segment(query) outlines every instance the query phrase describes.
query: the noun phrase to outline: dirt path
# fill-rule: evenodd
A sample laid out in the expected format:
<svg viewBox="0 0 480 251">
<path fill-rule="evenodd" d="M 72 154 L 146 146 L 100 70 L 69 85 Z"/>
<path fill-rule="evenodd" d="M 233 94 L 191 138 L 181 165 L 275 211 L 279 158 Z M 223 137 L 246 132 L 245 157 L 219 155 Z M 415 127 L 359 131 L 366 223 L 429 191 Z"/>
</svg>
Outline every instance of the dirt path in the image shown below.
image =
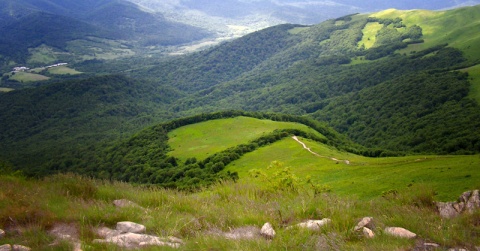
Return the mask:
<svg viewBox="0 0 480 251">
<path fill-rule="evenodd" d="M 306 146 L 306 144 L 299 140 L 297 136 L 293 136 L 292 138 L 303 146 L 304 150 L 305 149 L 314 155 L 322 158 L 326 158 L 337 162 L 341 161 L 348 165 L 350 164 L 350 161 L 348 160 L 339 160 L 335 158 L 331 157 L 323 156 L 317 153 L 312 151 L 311 149 Z"/>
</svg>

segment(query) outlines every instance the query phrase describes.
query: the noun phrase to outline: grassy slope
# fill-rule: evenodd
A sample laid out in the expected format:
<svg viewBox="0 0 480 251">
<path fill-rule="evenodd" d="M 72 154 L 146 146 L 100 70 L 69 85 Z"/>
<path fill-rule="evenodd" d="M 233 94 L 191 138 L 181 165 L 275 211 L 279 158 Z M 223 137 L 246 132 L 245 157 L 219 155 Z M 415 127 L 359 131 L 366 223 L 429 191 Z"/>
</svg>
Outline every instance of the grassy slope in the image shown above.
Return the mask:
<svg viewBox="0 0 480 251">
<path fill-rule="evenodd" d="M 338 195 L 356 195 L 363 199 L 369 199 L 380 196 L 384 192 L 390 190 L 404 190 L 410 187 L 428 186 L 438 193 L 437 198 L 444 200 L 453 200 L 462 192 L 470 189 L 479 188 L 480 180 L 479 172 L 480 156 L 411 156 L 395 158 L 369 158 L 339 151 L 326 145 L 309 140 L 301 139 L 314 151 L 324 157 L 318 157 L 304 150 L 302 146 L 291 138 L 287 138 L 269 146 L 261 148 L 244 156 L 226 167 L 225 171 L 238 172 L 242 183 L 248 183 L 255 182 L 261 185 L 262 181 L 251 178 L 248 174 L 249 169 L 264 169 L 273 161 L 280 161 L 291 168 L 295 174 L 302 178 L 310 175 L 316 183 L 329 186 Z M 169 143 L 173 150 L 170 154 L 184 161 L 188 158 L 194 157 L 201 160 L 212 154 L 237 145 L 248 142 L 276 129 L 285 128 L 295 128 L 310 131 L 314 131 L 300 124 L 279 122 L 242 117 L 228 119 L 212 120 L 179 128 L 169 133 Z M 350 160 L 350 165 L 345 164 L 343 160 Z M 332 158 L 340 160 L 335 162 Z M 270 170 L 270 175 L 275 170 Z"/>
<path fill-rule="evenodd" d="M 75 75 L 83 73 L 78 71 L 77 71 L 71 68 L 63 66 L 59 66 L 61 67 L 55 67 L 48 69 L 48 72 L 52 74 L 59 75 L 68 75 L 66 74 Z"/>
<path fill-rule="evenodd" d="M 474 99 L 479 103 L 480 103 L 480 64 L 466 69 L 464 69 L 461 71 L 468 72 L 471 79 L 472 86 L 471 89 L 469 96 L 470 97 Z"/>
<path fill-rule="evenodd" d="M 391 237 L 382 233 L 382 229 L 387 226 L 402 226 L 416 233 L 423 239 L 440 244 L 444 247 L 472 247 L 480 245 L 478 226 L 473 223 L 480 218 L 480 213 L 464 216 L 453 219 L 441 219 L 427 203 L 430 199 L 428 190 L 414 189 L 407 193 L 400 192 L 395 199 L 376 198 L 366 203 L 350 197 L 338 197 L 329 193 L 314 197 L 310 191 L 291 192 L 283 191 L 272 191 L 253 184 L 235 183 L 221 184 L 202 192 L 190 194 L 169 190 L 150 188 L 143 188 L 123 183 L 114 183 L 98 181 L 70 175 L 57 175 L 44 180 L 27 180 L 23 178 L 0 174 L 0 182 L 2 186 L 0 193 L 0 224 L 7 232 L 7 237 L 0 239 L 0 244 L 15 243 L 28 246 L 35 250 L 72 250 L 65 241 L 52 245 L 56 239 L 47 233 L 56 223 L 66 223 L 77 228 L 82 246 L 82 250 L 119 250 L 119 248 L 92 243 L 98 237 L 91 229 L 101 226 L 115 227 L 116 222 L 127 220 L 143 224 L 147 227 L 147 233 L 162 236 L 174 236 L 182 239 L 187 243 L 178 250 L 263 250 L 412 250 L 417 241 Z M 263 239 L 245 240 L 230 240 L 210 234 L 214 229 L 227 232 L 237 227 L 252 226 L 260 227 L 266 222 L 270 222 L 278 234 L 271 242 Z M 350 230 L 363 216 L 374 216 L 377 236 L 373 239 L 363 239 Z M 287 227 L 308 219 L 320 219 L 325 217 L 332 219 L 332 223 L 319 232 L 302 231 L 295 229 L 288 230 Z M 122 198 L 128 199 L 137 203 L 148 210 L 139 210 L 135 208 L 115 208 L 111 201 Z M 147 248 L 143 250 L 172 250 L 167 248 Z"/>
<path fill-rule="evenodd" d="M 367 23 L 367 24 L 362 31 L 363 35 L 362 40 L 358 42 L 358 44 L 359 46 L 364 45 L 366 50 L 372 47 L 375 43 L 376 39 L 376 35 L 379 30 L 383 27 L 383 24 L 380 24 L 376 22 L 374 23 Z"/>
<path fill-rule="evenodd" d="M 254 181 L 248 174 L 248 170 L 255 168 L 265 169 L 271 161 L 277 160 L 285 163 L 285 166 L 289 166 L 295 174 L 302 178 L 310 175 L 317 183 L 331 187 L 332 191 L 341 195 L 356 195 L 361 198 L 368 199 L 380 196 L 384 192 L 392 189 L 400 191 L 412 187 L 426 186 L 435 190 L 438 194 L 436 198 L 442 200 L 454 200 L 462 192 L 470 189 L 479 188 L 480 180 L 479 172 L 480 156 L 412 156 L 392 158 L 368 158 L 338 151 L 322 144 L 307 140 L 303 140 L 313 151 L 329 158 L 320 158 L 311 154 L 303 149 L 301 145 L 291 139 L 285 139 L 272 145 L 247 154 L 240 159 L 227 166 L 225 170 L 238 172 L 242 182 L 250 182 Z M 341 161 L 331 161 L 331 157 L 341 160 L 350 160 L 350 166 Z"/>
<path fill-rule="evenodd" d="M 50 79 L 51 78 L 38 74 L 31 73 L 25 72 L 18 72 L 14 75 L 10 77 L 13 81 L 14 80 L 21 82 L 31 82 L 42 81 Z"/>
<path fill-rule="evenodd" d="M 476 6 L 467 8 L 462 8 L 446 11 L 437 12 L 421 10 L 401 11 L 392 9 L 376 13 L 371 16 L 383 18 L 393 18 L 400 17 L 407 26 L 416 25 L 422 27 L 425 43 L 412 45 L 408 48 L 401 52 L 415 51 L 422 50 L 440 44 L 446 43 L 455 48 L 462 50 L 467 58 L 472 61 L 480 60 L 480 32 L 480 20 L 478 16 L 480 12 L 480 5 Z M 472 20 L 478 20 L 473 23 Z"/>
<path fill-rule="evenodd" d="M 269 120 L 262 120 L 246 117 L 235 117 L 237 118 L 213 120 L 182 127 L 173 131 L 168 134 L 169 138 L 169 144 L 173 150 L 170 154 L 182 160 L 194 157 L 201 160 L 215 153 L 240 144 L 247 143 L 259 137 L 276 129 L 299 129 L 308 132 L 314 133 L 318 136 L 325 138 L 313 129 L 299 123 L 281 122 L 277 122 Z"/>
</svg>

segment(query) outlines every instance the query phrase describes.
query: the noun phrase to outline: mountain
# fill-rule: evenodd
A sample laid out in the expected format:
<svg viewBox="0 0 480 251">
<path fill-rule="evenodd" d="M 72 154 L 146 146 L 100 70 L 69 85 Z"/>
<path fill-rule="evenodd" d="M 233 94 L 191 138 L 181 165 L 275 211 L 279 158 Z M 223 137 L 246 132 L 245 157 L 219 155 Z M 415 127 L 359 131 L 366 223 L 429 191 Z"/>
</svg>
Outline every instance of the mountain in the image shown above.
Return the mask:
<svg viewBox="0 0 480 251">
<path fill-rule="evenodd" d="M 151 62 L 119 60 L 110 63 L 101 61 L 96 63 L 104 69 L 115 69 L 115 65 L 132 66 L 123 76 L 109 75 L 83 80 L 60 82 L 37 89 L 22 90 L 0 94 L 0 117 L 4 118 L 0 143 L 2 158 L 11 161 L 21 169 L 37 173 L 48 173 L 57 170 L 75 170 L 80 166 L 100 170 L 98 163 L 107 163 L 101 153 L 116 145 L 118 140 L 128 138 L 145 127 L 171 119 L 227 110 L 276 113 L 303 116 L 325 123 L 363 147 L 345 147 L 359 154 L 370 156 L 417 154 L 472 154 L 480 152 L 480 113 L 477 72 L 480 56 L 478 45 L 480 38 L 474 31 L 478 30 L 480 5 L 441 12 L 418 10 L 411 11 L 387 10 L 371 14 L 351 15 L 329 20 L 313 26 L 284 24 L 259 31 L 204 51 L 178 57 Z M 350 146 L 346 143 L 337 143 L 335 147 Z M 148 156 L 141 161 L 149 162 Z"/>
<path fill-rule="evenodd" d="M 143 10 L 138 6 L 127 1 L 115 0 L 93 1 L 70 1 L 48 0 L 37 1 L 29 0 L 14 1 L 7 0 L 0 2 L 0 20 L 4 20 L 0 26 L 0 32 L 6 35 L 1 38 L 0 44 L 3 48 L 0 53 L 4 57 L 1 61 L 4 71 L 16 64 L 25 64 L 29 58 L 36 57 L 32 52 L 26 50 L 36 50 L 41 44 L 56 52 L 48 54 L 49 58 L 61 55 L 69 61 L 73 62 L 101 54 L 105 47 L 116 47 L 112 55 L 122 54 L 126 47 L 137 52 L 144 50 L 146 46 L 156 46 L 160 47 L 187 43 L 205 38 L 210 34 L 201 29 L 176 22 L 166 20 L 160 13 L 153 13 Z M 104 58 L 115 58 L 115 56 L 109 55 Z M 130 51 L 126 55 L 130 55 L 134 52 Z M 65 54 L 72 54 L 69 58 Z"/>
</svg>

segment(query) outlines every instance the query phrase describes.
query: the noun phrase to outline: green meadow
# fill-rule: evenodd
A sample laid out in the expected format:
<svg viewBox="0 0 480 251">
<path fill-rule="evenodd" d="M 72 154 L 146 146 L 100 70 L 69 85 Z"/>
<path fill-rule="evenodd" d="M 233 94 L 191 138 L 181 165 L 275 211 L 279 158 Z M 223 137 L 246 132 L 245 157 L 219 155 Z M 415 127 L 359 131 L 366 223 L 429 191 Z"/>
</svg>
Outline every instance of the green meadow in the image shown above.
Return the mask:
<svg viewBox="0 0 480 251">
<path fill-rule="evenodd" d="M 10 79 L 25 83 L 28 82 L 32 82 L 48 80 L 51 78 L 38 74 L 25 72 L 18 72 L 10 76 Z"/>
<path fill-rule="evenodd" d="M 479 59 L 480 51 L 480 32 L 480 21 L 471 22 L 472 18 L 476 16 L 480 13 L 480 5 L 469 8 L 461 8 L 453 10 L 436 12 L 423 10 L 415 10 L 403 11 L 391 9 L 375 13 L 373 16 L 381 18 L 393 18 L 400 17 L 407 26 L 418 25 L 422 28 L 424 43 L 411 45 L 407 48 L 399 51 L 401 53 L 422 50 L 440 44 L 448 43 L 452 47 L 462 50 L 464 54 L 470 61 L 474 62 Z"/>
<path fill-rule="evenodd" d="M 298 123 L 284 122 L 277 122 L 269 120 L 262 120 L 246 117 L 234 117 L 236 118 L 213 120 L 182 127 L 173 131 L 168 134 L 169 140 L 168 142 L 172 150 L 169 154 L 182 160 L 194 157 L 201 160 L 213 154 L 238 145 L 249 142 L 266 134 L 272 132 L 277 129 L 298 129 L 315 134 L 320 137 L 324 138 L 321 134 L 306 126 Z"/>
<path fill-rule="evenodd" d="M 64 66 L 61 66 L 57 67 L 53 67 L 48 69 L 48 72 L 52 74 L 59 75 L 69 75 L 67 74 L 74 75 L 81 74 L 82 72 L 77 71 L 71 68 Z"/>
</svg>

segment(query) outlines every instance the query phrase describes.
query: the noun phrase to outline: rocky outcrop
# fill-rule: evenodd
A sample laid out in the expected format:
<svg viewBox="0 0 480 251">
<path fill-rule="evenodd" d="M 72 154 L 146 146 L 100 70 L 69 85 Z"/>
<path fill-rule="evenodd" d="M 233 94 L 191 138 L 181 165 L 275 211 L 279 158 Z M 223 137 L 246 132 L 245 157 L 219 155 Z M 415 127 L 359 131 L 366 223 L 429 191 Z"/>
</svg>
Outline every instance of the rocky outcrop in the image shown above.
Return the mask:
<svg viewBox="0 0 480 251">
<path fill-rule="evenodd" d="M 478 189 L 473 191 L 468 191 L 463 193 L 456 202 L 437 202 L 436 204 L 439 214 L 444 218 L 452 218 L 466 212 L 471 213 L 480 208 L 480 194 Z"/>
<path fill-rule="evenodd" d="M 183 243 L 178 241 L 180 240 L 176 238 L 161 238 L 156 236 L 143 234 L 131 233 L 125 233 L 115 236 L 109 237 L 103 240 L 98 239 L 93 241 L 96 243 L 109 243 L 114 244 L 120 247 L 127 248 L 138 248 L 148 246 L 168 246 L 174 248 L 179 248 Z"/>
<path fill-rule="evenodd" d="M 260 234 L 267 239 L 273 239 L 275 237 L 276 233 L 271 224 L 267 222 L 267 223 L 264 224 L 261 229 Z"/>
<path fill-rule="evenodd" d="M 354 227 L 354 231 L 357 231 L 363 229 L 365 227 L 371 229 L 371 230 L 374 229 L 373 218 L 371 217 L 365 217 Z"/>
<path fill-rule="evenodd" d="M 146 232 L 146 227 L 140 224 L 135 223 L 126 221 L 124 222 L 118 222 L 115 230 L 104 227 L 97 228 L 95 232 L 104 239 L 98 239 L 94 240 L 94 243 L 105 243 L 114 244 L 120 247 L 125 248 L 138 248 L 148 246 L 166 246 L 174 248 L 179 248 L 183 244 L 183 240 L 173 237 L 162 238 L 157 236 L 144 234 L 142 234 Z"/>
<path fill-rule="evenodd" d="M 118 222 L 116 226 L 116 230 L 121 232 L 122 233 L 145 233 L 146 231 L 146 227 L 140 224 L 139 224 L 133 222 L 126 221 L 122 222 Z"/>
<path fill-rule="evenodd" d="M 310 230 L 317 231 L 319 230 L 324 226 L 331 222 L 331 220 L 327 218 L 325 218 L 321 220 L 309 220 L 298 224 L 294 226 L 293 227 L 301 228 L 305 228 Z M 293 228 L 291 227 L 286 228 L 288 229 Z"/>
<path fill-rule="evenodd" d="M 56 241 L 51 245 L 57 245 L 59 241 L 66 241 L 71 243 L 73 247 L 73 251 L 82 251 L 81 247 L 81 243 L 79 239 L 79 236 L 77 228 L 74 225 L 70 224 L 66 224 L 60 223 L 55 225 L 54 225 L 52 229 L 48 232 L 52 235 L 56 237 Z"/>
<path fill-rule="evenodd" d="M 10 244 L 6 244 L 4 245 L 0 245 L 0 251 L 11 251 L 12 248 Z"/>
<path fill-rule="evenodd" d="M 366 227 L 363 227 L 362 230 L 362 232 L 365 237 L 370 239 L 375 237 L 375 233 L 370 229 Z"/>
<path fill-rule="evenodd" d="M 387 227 L 386 229 L 385 227 L 384 233 L 392 236 L 402 238 L 406 238 L 411 239 L 416 237 L 417 235 L 414 233 L 406 229 L 399 227 Z"/>
</svg>

